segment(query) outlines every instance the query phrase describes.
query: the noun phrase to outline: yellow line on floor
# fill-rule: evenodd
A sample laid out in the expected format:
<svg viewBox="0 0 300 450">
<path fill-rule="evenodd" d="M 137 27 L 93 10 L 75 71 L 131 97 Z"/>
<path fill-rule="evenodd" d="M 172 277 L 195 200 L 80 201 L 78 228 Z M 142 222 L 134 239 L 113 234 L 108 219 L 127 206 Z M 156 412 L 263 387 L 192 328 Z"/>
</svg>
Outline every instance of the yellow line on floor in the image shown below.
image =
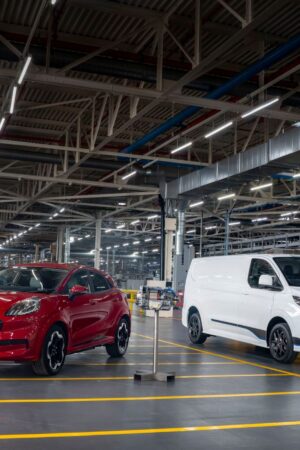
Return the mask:
<svg viewBox="0 0 300 450">
<path fill-rule="evenodd" d="M 166 356 L 173 355 L 188 355 L 199 356 L 199 354 L 195 352 L 183 352 L 177 351 L 179 352 L 159 352 L 158 355 L 168 355 Z M 153 352 L 129 352 L 125 354 L 128 355 L 135 355 L 137 356 L 139 355 L 146 356 L 144 355 L 153 356 Z"/>
<path fill-rule="evenodd" d="M 128 380 L 133 381 L 133 376 L 116 376 L 114 377 L 40 377 L 30 377 L 0 378 L 0 382 L 3 381 L 7 382 L 34 381 L 72 381 L 113 381 Z M 287 377 L 291 375 L 283 374 L 272 374 L 254 373 L 252 374 L 218 374 L 196 375 L 177 375 L 175 379 L 197 379 L 202 378 L 206 379 L 215 378 L 228 378 L 251 377 Z"/>
<path fill-rule="evenodd" d="M 67 398 L 42 398 L 26 399 L 28 398 L 20 399 L 0 399 L 0 404 L 19 404 L 28 403 L 32 404 L 51 403 L 87 403 L 118 402 L 150 401 L 184 400 L 213 399 L 249 398 L 283 396 L 287 396 L 300 395 L 300 391 L 277 391 L 273 392 L 253 392 L 240 393 L 198 394 L 176 395 L 166 396 L 168 395 L 158 396 L 143 396 L 121 397 L 89 397 Z"/>
<path fill-rule="evenodd" d="M 146 363 L 148 362 L 141 362 L 135 363 L 137 362 L 127 363 L 101 363 L 85 362 L 87 363 L 79 362 L 73 362 L 65 364 L 68 366 L 123 366 L 152 366 L 153 364 L 152 362 Z M 173 362 L 159 362 L 158 364 L 159 366 L 168 365 L 234 365 L 238 363 L 232 362 L 179 362 L 175 361 Z"/>
<path fill-rule="evenodd" d="M 185 345 L 162 339 L 159 339 L 159 342 L 170 344 L 175 346 L 174 347 L 182 348 L 190 350 L 192 349 L 196 352 L 207 355 L 213 356 L 234 362 L 237 364 L 247 365 L 260 368 L 295 377 L 300 378 L 300 373 L 274 368 L 274 367 L 258 363 L 256 363 L 238 358 L 205 350 L 196 349 L 192 347 Z M 153 338 L 149 336 L 142 335 L 135 333 L 135 335 L 139 336 L 153 340 Z"/>
<path fill-rule="evenodd" d="M 244 423 L 232 424 L 220 424 L 199 426 L 183 427 L 154 428 L 144 429 L 105 430 L 97 431 L 85 431 L 80 432 L 76 431 L 70 432 L 45 433 L 17 434 L 0 434 L 0 440 L 32 439 L 67 438 L 82 437 L 118 436 L 170 433 L 196 432 L 207 431 L 218 431 L 225 430 L 269 428 L 300 426 L 300 420 L 294 420 L 296 421 L 274 422 Z"/>
</svg>

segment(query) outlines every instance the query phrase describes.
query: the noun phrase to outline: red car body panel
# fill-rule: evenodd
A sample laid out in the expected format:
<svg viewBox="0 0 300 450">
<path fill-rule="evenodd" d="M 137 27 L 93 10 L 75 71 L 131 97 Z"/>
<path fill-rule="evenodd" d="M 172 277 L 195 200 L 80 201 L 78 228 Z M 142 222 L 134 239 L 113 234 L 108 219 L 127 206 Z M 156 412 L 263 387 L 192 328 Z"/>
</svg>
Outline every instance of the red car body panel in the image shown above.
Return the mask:
<svg viewBox="0 0 300 450">
<path fill-rule="evenodd" d="M 68 338 L 67 353 L 72 353 L 102 345 L 113 343 L 115 338 L 115 331 L 118 323 L 122 317 L 126 316 L 130 319 L 130 312 L 126 296 L 118 289 L 110 276 L 103 272 L 89 267 L 64 264 L 41 263 L 39 264 L 25 264 L 19 266 L 29 268 L 40 268 L 63 269 L 67 270 L 66 276 L 57 288 L 55 293 L 48 294 L 36 292 L 22 292 L 0 291 L 0 360 L 27 361 L 36 361 L 40 358 L 43 342 L 48 331 L 54 324 L 59 323 L 64 326 Z M 98 273 L 108 280 L 112 287 L 106 291 L 86 293 L 78 296 L 72 300 L 65 292 L 67 282 L 75 272 L 82 269 Z M 41 298 L 40 309 L 33 313 L 20 316 L 6 316 L 7 311 L 16 303 L 34 297 Z"/>
</svg>

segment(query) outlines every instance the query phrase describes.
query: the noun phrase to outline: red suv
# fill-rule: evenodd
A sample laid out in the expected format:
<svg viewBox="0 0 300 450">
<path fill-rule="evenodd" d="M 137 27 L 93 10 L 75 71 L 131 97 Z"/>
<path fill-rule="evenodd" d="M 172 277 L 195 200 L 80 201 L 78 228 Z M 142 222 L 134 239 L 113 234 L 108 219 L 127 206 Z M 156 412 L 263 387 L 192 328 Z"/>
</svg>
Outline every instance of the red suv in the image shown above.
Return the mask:
<svg viewBox="0 0 300 450">
<path fill-rule="evenodd" d="M 0 271 L 0 361 L 32 362 L 33 371 L 39 375 L 56 375 L 61 369 L 64 363 L 66 354 L 73 353 L 105 345 L 108 355 L 118 357 L 125 355 L 128 346 L 131 324 L 130 313 L 126 295 L 119 290 L 110 276 L 98 270 L 88 267 L 65 264 L 40 263 L 14 266 Z"/>
</svg>

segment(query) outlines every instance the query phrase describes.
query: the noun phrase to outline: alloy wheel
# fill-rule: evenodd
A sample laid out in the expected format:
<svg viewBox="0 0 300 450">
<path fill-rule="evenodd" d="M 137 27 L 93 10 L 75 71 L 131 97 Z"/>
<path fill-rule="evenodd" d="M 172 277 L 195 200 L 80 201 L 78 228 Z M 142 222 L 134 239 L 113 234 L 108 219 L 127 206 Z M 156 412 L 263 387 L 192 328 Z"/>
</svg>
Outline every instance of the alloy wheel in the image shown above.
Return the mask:
<svg viewBox="0 0 300 450">
<path fill-rule="evenodd" d="M 288 349 L 288 337 L 284 328 L 280 327 L 273 332 L 271 339 L 271 347 L 272 351 L 278 358 L 282 358 L 287 353 Z"/>
<path fill-rule="evenodd" d="M 122 321 L 118 329 L 117 337 L 118 343 L 118 347 L 121 354 L 125 353 L 127 349 L 129 338 L 129 333 L 128 326 L 126 321 Z"/>
<path fill-rule="evenodd" d="M 65 356 L 65 340 L 63 334 L 56 330 L 51 334 L 47 347 L 47 351 L 46 355 L 49 363 L 50 368 L 54 371 L 55 371 L 63 364 Z"/>
</svg>

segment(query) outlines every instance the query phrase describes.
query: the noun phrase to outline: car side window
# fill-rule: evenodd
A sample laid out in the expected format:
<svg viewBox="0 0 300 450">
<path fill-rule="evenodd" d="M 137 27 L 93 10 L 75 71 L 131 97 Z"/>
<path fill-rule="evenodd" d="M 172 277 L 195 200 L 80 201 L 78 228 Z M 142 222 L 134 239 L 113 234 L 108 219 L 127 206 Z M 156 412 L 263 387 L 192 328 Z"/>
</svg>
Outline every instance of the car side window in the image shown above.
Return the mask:
<svg viewBox="0 0 300 450">
<path fill-rule="evenodd" d="M 252 259 L 251 263 L 248 277 L 248 281 L 249 285 L 253 288 L 256 288 L 263 289 L 263 287 L 259 286 L 259 279 L 261 275 L 270 275 L 275 278 L 273 279 L 275 280 L 274 287 L 281 288 L 282 286 L 280 281 L 274 270 L 270 264 L 266 261 L 262 259 Z"/>
<path fill-rule="evenodd" d="M 92 281 L 94 287 L 94 291 L 97 292 L 102 292 L 107 290 L 111 288 L 111 287 L 106 278 L 96 272 L 90 272 L 90 277 Z"/>
<path fill-rule="evenodd" d="M 70 290 L 73 286 L 78 285 L 85 287 L 86 287 L 88 292 L 91 292 L 91 289 L 89 279 L 89 274 L 87 270 L 79 270 L 73 274 L 69 280 L 66 285 L 66 293 L 69 293 Z"/>
</svg>

